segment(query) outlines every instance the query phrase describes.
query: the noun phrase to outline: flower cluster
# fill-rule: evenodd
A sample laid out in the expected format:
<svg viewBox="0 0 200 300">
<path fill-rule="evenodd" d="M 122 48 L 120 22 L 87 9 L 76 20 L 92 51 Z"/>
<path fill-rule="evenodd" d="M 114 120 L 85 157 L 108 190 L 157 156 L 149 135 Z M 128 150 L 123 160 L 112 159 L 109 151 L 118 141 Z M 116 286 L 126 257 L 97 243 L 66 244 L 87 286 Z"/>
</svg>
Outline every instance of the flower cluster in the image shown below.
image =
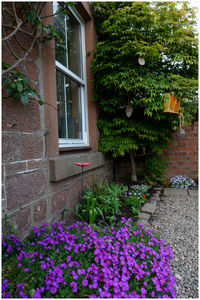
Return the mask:
<svg viewBox="0 0 200 300">
<path fill-rule="evenodd" d="M 139 199 L 143 199 L 141 198 L 146 197 L 148 189 L 152 186 L 149 186 L 142 184 L 140 185 L 132 185 L 129 190 L 130 191 L 128 191 L 124 193 L 125 197 L 135 196 L 136 197 Z"/>
<path fill-rule="evenodd" d="M 183 189 L 187 189 L 191 186 L 195 186 L 195 183 L 193 179 L 192 179 L 187 176 L 179 175 L 176 176 L 170 179 L 170 186 L 173 188 Z"/>
<path fill-rule="evenodd" d="M 16 254 L 12 256 L 12 266 L 8 267 L 11 257 L 4 258 L 3 265 L 3 280 L 2 297 L 25 298 L 29 297 L 38 298 L 113 298 L 175 298 L 176 295 L 173 287 L 176 283 L 169 267 L 169 262 L 172 257 L 172 252 L 170 246 L 160 239 L 156 237 L 150 229 L 146 229 L 141 225 L 134 225 L 131 219 L 122 218 L 120 223 L 115 227 L 93 227 L 84 222 L 77 222 L 68 227 L 65 223 L 59 223 L 53 224 L 49 230 L 46 225 L 39 228 L 33 228 L 34 235 L 29 239 L 22 249 L 18 249 Z M 8 247 L 8 241 L 4 239 L 3 246 L 4 252 Z M 10 283 L 8 287 L 8 279 Z"/>
</svg>

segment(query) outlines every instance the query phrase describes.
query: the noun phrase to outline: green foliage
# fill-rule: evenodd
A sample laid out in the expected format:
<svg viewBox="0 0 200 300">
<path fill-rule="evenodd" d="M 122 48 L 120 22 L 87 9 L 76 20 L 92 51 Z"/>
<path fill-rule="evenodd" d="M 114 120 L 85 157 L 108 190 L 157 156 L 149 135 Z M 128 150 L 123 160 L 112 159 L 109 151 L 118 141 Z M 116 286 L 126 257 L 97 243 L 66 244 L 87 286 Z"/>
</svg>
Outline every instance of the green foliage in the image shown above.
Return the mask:
<svg viewBox="0 0 200 300">
<path fill-rule="evenodd" d="M 103 218 L 104 218 L 103 214 L 101 210 L 97 205 L 97 198 L 93 195 L 92 191 L 86 191 L 85 193 L 84 191 L 83 201 L 85 202 L 76 205 L 76 210 L 74 211 L 70 209 L 64 209 L 62 213 L 62 221 L 64 218 L 64 213 L 65 211 L 69 211 L 71 212 L 83 222 L 86 222 L 91 225 L 95 223 L 98 216 L 100 216 Z"/>
<path fill-rule="evenodd" d="M 101 185 L 97 183 L 93 186 L 92 194 L 97 200 L 97 204 L 99 208 L 102 212 L 104 216 L 109 216 L 109 218 L 113 216 L 121 215 L 121 211 L 120 209 L 122 205 L 121 201 L 120 196 L 122 196 L 125 191 L 127 191 L 127 186 L 120 186 L 117 184 L 113 183 L 112 182 L 110 186 L 107 181 L 102 185 Z M 92 191 L 87 191 L 90 192 Z"/>
<path fill-rule="evenodd" d="M 162 154 L 162 149 L 167 146 L 172 131 L 178 128 L 179 120 L 177 115 L 163 113 L 165 94 L 173 91 L 176 96 L 182 98 L 182 109 L 187 123 L 196 119 L 198 108 L 197 96 L 198 80 L 198 42 L 194 27 L 196 23 L 195 18 L 195 10 L 188 7 L 187 3 L 182 3 L 182 7 L 172 2 L 94 2 L 92 6 L 98 35 L 98 43 L 94 52 L 91 69 L 94 75 L 94 98 L 98 103 L 100 111 L 98 126 L 100 130 L 99 145 L 99 150 L 103 152 L 111 152 L 114 157 L 121 156 L 132 150 L 136 150 L 140 147 L 145 147 L 147 152 Z M 125 108 L 128 104 L 134 109 L 131 117 L 127 118 L 125 114 Z M 146 63 L 142 66 L 138 63 L 138 57 L 143 57 Z"/>
<path fill-rule="evenodd" d="M 20 8 L 21 12 L 20 15 L 20 19 L 23 20 L 23 24 L 29 24 L 32 29 L 32 33 L 28 33 L 33 36 L 32 39 L 41 43 L 51 40 L 55 40 L 56 46 L 58 50 L 62 51 L 64 49 L 66 52 L 66 46 L 63 40 L 61 32 L 55 28 L 55 26 L 51 24 L 46 24 L 43 19 L 49 17 L 43 15 L 43 9 L 39 9 L 38 3 L 33 3 L 26 1 L 28 2 L 23 2 Z M 15 68 L 6 62 L 2 62 L 2 70 L 11 69 L 2 76 L 2 87 L 6 92 L 7 94 L 15 99 L 20 99 L 22 103 L 26 106 L 29 102 L 29 98 L 31 97 L 35 99 L 41 105 L 45 104 L 41 97 L 36 90 L 31 87 L 31 82 L 29 78 L 24 74 L 20 72 Z M 55 14 L 56 15 L 62 13 L 65 15 L 68 14 L 68 6 L 74 6 L 74 3 L 70 2 L 62 2 Z M 22 45 L 21 47 L 25 52 L 24 57 L 26 57 L 26 51 L 28 52 L 30 49 L 25 50 Z M 12 14 L 10 11 L 10 17 Z M 9 11 L 7 7 L 8 13 Z"/>
<path fill-rule="evenodd" d="M 151 156 L 147 156 L 145 160 L 145 175 L 144 177 L 145 181 L 152 185 L 161 184 L 161 185 L 165 185 L 165 176 L 166 172 L 165 172 L 168 165 L 168 158 L 166 157 L 162 157 L 162 158 L 155 155 Z"/>
<path fill-rule="evenodd" d="M 64 220 L 64 212 L 67 211 L 71 212 L 83 222 L 87 222 L 91 225 L 96 223 L 100 218 L 108 220 L 110 224 L 115 222 L 115 216 L 121 215 L 121 211 L 120 209 L 122 205 L 120 197 L 128 190 L 127 186 L 120 186 L 111 182 L 110 186 L 106 180 L 103 184 L 97 182 L 93 182 L 90 189 L 85 190 L 83 198 L 84 202 L 76 205 L 76 210 L 74 211 L 70 209 L 64 209 L 62 212 L 62 220 Z"/>
<path fill-rule="evenodd" d="M 19 233 L 15 228 L 10 222 L 9 218 L 7 214 L 4 214 L 3 218 L 4 232 L 7 236 L 8 235 L 14 234 L 15 236 L 19 236 Z"/>
<path fill-rule="evenodd" d="M 146 192 L 150 189 L 151 186 L 148 186 L 143 184 L 141 185 L 135 185 L 131 186 L 130 190 L 126 193 L 125 194 L 126 199 L 125 200 L 125 204 L 130 207 L 131 207 L 132 212 L 135 217 L 139 214 L 141 205 L 145 203 L 147 201 L 147 197 L 150 195 Z"/>
<path fill-rule="evenodd" d="M 41 99 L 40 95 L 38 94 L 36 90 L 31 87 L 31 83 L 28 77 L 24 74 L 15 69 L 10 72 L 5 74 L 2 79 L 2 85 L 5 89 L 9 95 L 11 95 L 14 99 L 19 98 L 24 105 L 27 105 L 29 101 L 29 97 L 31 97 L 36 98 L 39 104 L 43 106 L 44 103 Z M 5 69 L 11 65 L 4 63 L 3 64 L 3 69 Z"/>
</svg>

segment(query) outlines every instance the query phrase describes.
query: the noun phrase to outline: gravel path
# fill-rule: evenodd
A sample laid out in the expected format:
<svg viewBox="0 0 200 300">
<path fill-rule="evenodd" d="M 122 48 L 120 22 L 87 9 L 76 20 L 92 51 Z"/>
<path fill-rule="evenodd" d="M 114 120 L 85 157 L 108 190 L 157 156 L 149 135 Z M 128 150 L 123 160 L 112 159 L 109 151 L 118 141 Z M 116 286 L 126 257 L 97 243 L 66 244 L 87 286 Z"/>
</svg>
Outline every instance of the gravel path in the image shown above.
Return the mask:
<svg viewBox="0 0 200 300">
<path fill-rule="evenodd" d="M 173 274 L 176 278 L 177 284 L 176 290 L 177 294 L 177 298 L 199 298 L 198 295 L 198 190 L 191 190 L 189 197 L 185 190 L 165 189 L 164 194 L 161 198 L 156 214 L 151 218 L 149 227 L 155 231 L 160 232 L 160 237 L 166 241 L 171 246 L 173 253 L 173 258 L 171 261 L 171 269 Z"/>
</svg>

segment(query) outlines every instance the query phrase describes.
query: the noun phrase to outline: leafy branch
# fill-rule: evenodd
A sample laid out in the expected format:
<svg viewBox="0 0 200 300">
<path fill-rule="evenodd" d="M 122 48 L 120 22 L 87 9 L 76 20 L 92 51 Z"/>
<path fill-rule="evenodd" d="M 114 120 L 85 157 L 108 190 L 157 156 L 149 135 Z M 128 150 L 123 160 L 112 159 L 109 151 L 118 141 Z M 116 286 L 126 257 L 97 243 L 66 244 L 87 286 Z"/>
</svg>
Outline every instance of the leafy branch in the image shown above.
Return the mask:
<svg viewBox="0 0 200 300">
<path fill-rule="evenodd" d="M 44 15 L 43 11 L 47 3 L 45 2 L 25 2 L 21 3 L 15 2 L 4 2 L 2 5 L 2 44 L 6 46 L 11 55 L 13 61 L 12 65 L 7 62 L 3 62 L 2 73 L 2 87 L 11 97 L 20 99 L 24 105 L 27 105 L 30 97 L 33 97 L 32 100 L 36 100 L 41 105 L 45 104 L 36 90 L 31 87 L 31 82 L 27 76 L 16 69 L 29 55 L 37 43 L 43 43 L 49 40 L 55 40 L 57 47 L 66 49 L 65 43 L 62 38 L 60 32 L 51 24 L 46 24 L 43 20 L 61 13 L 67 14 L 68 12 L 67 7 L 75 5 L 71 2 L 63 2 L 54 14 L 50 15 Z M 22 38 L 29 38 L 24 46 L 22 42 Z M 16 51 L 16 45 L 18 46 Z"/>
</svg>

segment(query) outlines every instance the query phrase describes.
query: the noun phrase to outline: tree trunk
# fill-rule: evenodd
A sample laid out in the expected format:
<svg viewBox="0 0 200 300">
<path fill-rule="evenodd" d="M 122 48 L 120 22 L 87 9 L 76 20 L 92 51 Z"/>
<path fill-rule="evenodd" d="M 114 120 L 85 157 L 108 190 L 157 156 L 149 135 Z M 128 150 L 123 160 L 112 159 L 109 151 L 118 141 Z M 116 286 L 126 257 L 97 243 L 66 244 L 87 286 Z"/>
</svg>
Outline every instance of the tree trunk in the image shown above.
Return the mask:
<svg viewBox="0 0 200 300">
<path fill-rule="evenodd" d="M 133 151 L 130 152 L 131 162 L 131 181 L 137 181 L 136 168 L 134 157 L 134 155 Z"/>
<path fill-rule="evenodd" d="M 119 177 L 118 164 L 118 160 L 116 159 L 114 159 L 114 181 L 119 181 Z"/>
</svg>

